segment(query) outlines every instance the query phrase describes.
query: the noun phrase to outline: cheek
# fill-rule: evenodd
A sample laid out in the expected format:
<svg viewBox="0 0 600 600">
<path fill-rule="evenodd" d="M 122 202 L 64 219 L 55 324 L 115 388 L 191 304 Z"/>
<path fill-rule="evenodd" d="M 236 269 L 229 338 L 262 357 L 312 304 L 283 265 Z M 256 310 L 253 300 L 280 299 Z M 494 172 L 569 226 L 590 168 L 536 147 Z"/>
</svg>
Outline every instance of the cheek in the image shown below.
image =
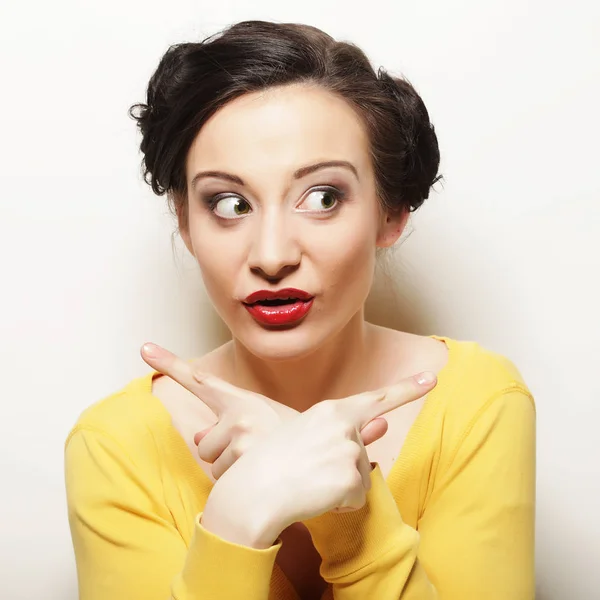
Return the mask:
<svg viewBox="0 0 600 600">
<path fill-rule="evenodd" d="M 359 227 L 353 228 L 347 227 L 337 231 L 332 231 L 322 237 L 319 250 L 319 262 L 322 273 L 322 282 L 326 289 L 335 292 L 356 293 L 362 295 L 370 289 L 375 265 L 375 238 L 371 227 Z"/>
<path fill-rule="evenodd" d="M 207 291 L 214 303 L 221 303 L 224 297 L 231 298 L 231 290 L 234 284 L 239 258 L 236 254 L 236 245 L 227 240 L 227 236 L 216 234 L 205 229 L 202 233 L 198 232 L 193 239 L 194 252 Z"/>
<path fill-rule="evenodd" d="M 369 278 L 374 268 L 375 253 L 371 245 L 362 241 L 347 246 L 343 252 L 338 251 L 331 255 L 330 270 L 333 277 L 332 283 L 335 282 L 337 286 L 341 283 L 347 286 L 354 283 L 359 284 L 365 277 Z"/>
</svg>

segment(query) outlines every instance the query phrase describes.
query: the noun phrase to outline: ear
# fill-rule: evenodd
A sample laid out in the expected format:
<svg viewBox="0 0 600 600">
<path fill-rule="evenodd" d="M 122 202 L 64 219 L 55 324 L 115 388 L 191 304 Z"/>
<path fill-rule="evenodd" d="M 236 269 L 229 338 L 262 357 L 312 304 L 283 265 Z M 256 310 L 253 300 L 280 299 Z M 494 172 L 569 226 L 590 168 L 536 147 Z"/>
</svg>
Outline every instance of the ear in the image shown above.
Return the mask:
<svg viewBox="0 0 600 600">
<path fill-rule="evenodd" d="M 380 227 L 377 239 L 377 247 L 385 248 L 390 247 L 398 240 L 407 224 L 411 212 L 407 209 L 397 213 L 388 213 L 383 216 L 383 221 Z"/>
</svg>

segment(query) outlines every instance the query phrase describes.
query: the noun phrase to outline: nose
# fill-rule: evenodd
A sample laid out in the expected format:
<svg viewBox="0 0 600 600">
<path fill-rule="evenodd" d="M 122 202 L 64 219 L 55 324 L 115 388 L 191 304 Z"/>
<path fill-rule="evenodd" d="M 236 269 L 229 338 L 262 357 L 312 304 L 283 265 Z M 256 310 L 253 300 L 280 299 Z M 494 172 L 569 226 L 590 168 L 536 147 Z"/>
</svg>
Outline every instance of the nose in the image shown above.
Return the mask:
<svg viewBox="0 0 600 600">
<path fill-rule="evenodd" d="M 277 282 L 289 275 L 300 267 L 301 251 L 296 238 L 290 231 L 293 227 L 273 211 L 271 214 L 263 214 L 257 229 L 249 252 L 248 261 L 251 271 L 270 282 Z"/>
</svg>

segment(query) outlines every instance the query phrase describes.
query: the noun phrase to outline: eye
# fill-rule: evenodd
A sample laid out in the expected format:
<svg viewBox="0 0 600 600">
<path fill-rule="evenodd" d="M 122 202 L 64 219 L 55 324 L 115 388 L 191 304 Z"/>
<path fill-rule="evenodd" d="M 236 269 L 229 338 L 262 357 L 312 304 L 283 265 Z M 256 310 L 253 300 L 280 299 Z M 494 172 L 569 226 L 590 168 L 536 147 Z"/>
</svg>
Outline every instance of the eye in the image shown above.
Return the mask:
<svg viewBox="0 0 600 600">
<path fill-rule="evenodd" d="M 330 211 L 336 207 L 342 200 L 344 196 L 344 193 L 336 188 L 330 187 L 323 188 L 311 191 L 301 205 L 308 204 L 307 211 L 316 211 L 325 212 Z"/>
<path fill-rule="evenodd" d="M 225 219 L 234 219 L 245 215 L 250 212 L 250 206 L 248 202 L 240 197 L 232 196 L 220 197 L 217 196 L 209 199 L 209 208 L 218 216 Z"/>
</svg>

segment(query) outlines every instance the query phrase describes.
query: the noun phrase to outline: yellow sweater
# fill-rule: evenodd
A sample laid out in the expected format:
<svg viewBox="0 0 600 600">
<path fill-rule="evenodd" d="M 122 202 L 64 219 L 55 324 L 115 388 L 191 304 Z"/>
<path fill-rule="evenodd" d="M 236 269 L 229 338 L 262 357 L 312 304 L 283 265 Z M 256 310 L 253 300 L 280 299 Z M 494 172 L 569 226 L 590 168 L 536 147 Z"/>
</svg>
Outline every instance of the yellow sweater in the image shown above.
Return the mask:
<svg viewBox="0 0 600 600">
<path fill-rule="evenodd" d="M 437 387 L 429 394 L 386 481 L 377 465 L 371 475 L 372 484 L 364 508 L 350 513 L 327 513 L 304 522 L 322 559 L 321 574 L 329 584 L 323 599 L 361 600 L 531 600 L 534 594 L 535 403 L 515 366 L 507 359 L 474 343 L 434 335 L 449 346 L 449 361 L 439 374 Z M 155 370 L 84 410 L 65 443 L 65 473 L 70 525 L 76 559 L 80 600 L 298 600 L 296 592 L 275 561 L 281 540 L 268 549 L 254 549 L 225 541 L 201 527 L 200 518 L 212 485 L 175 428 L 165 407 L 150 391 Z"/>
</svg>

